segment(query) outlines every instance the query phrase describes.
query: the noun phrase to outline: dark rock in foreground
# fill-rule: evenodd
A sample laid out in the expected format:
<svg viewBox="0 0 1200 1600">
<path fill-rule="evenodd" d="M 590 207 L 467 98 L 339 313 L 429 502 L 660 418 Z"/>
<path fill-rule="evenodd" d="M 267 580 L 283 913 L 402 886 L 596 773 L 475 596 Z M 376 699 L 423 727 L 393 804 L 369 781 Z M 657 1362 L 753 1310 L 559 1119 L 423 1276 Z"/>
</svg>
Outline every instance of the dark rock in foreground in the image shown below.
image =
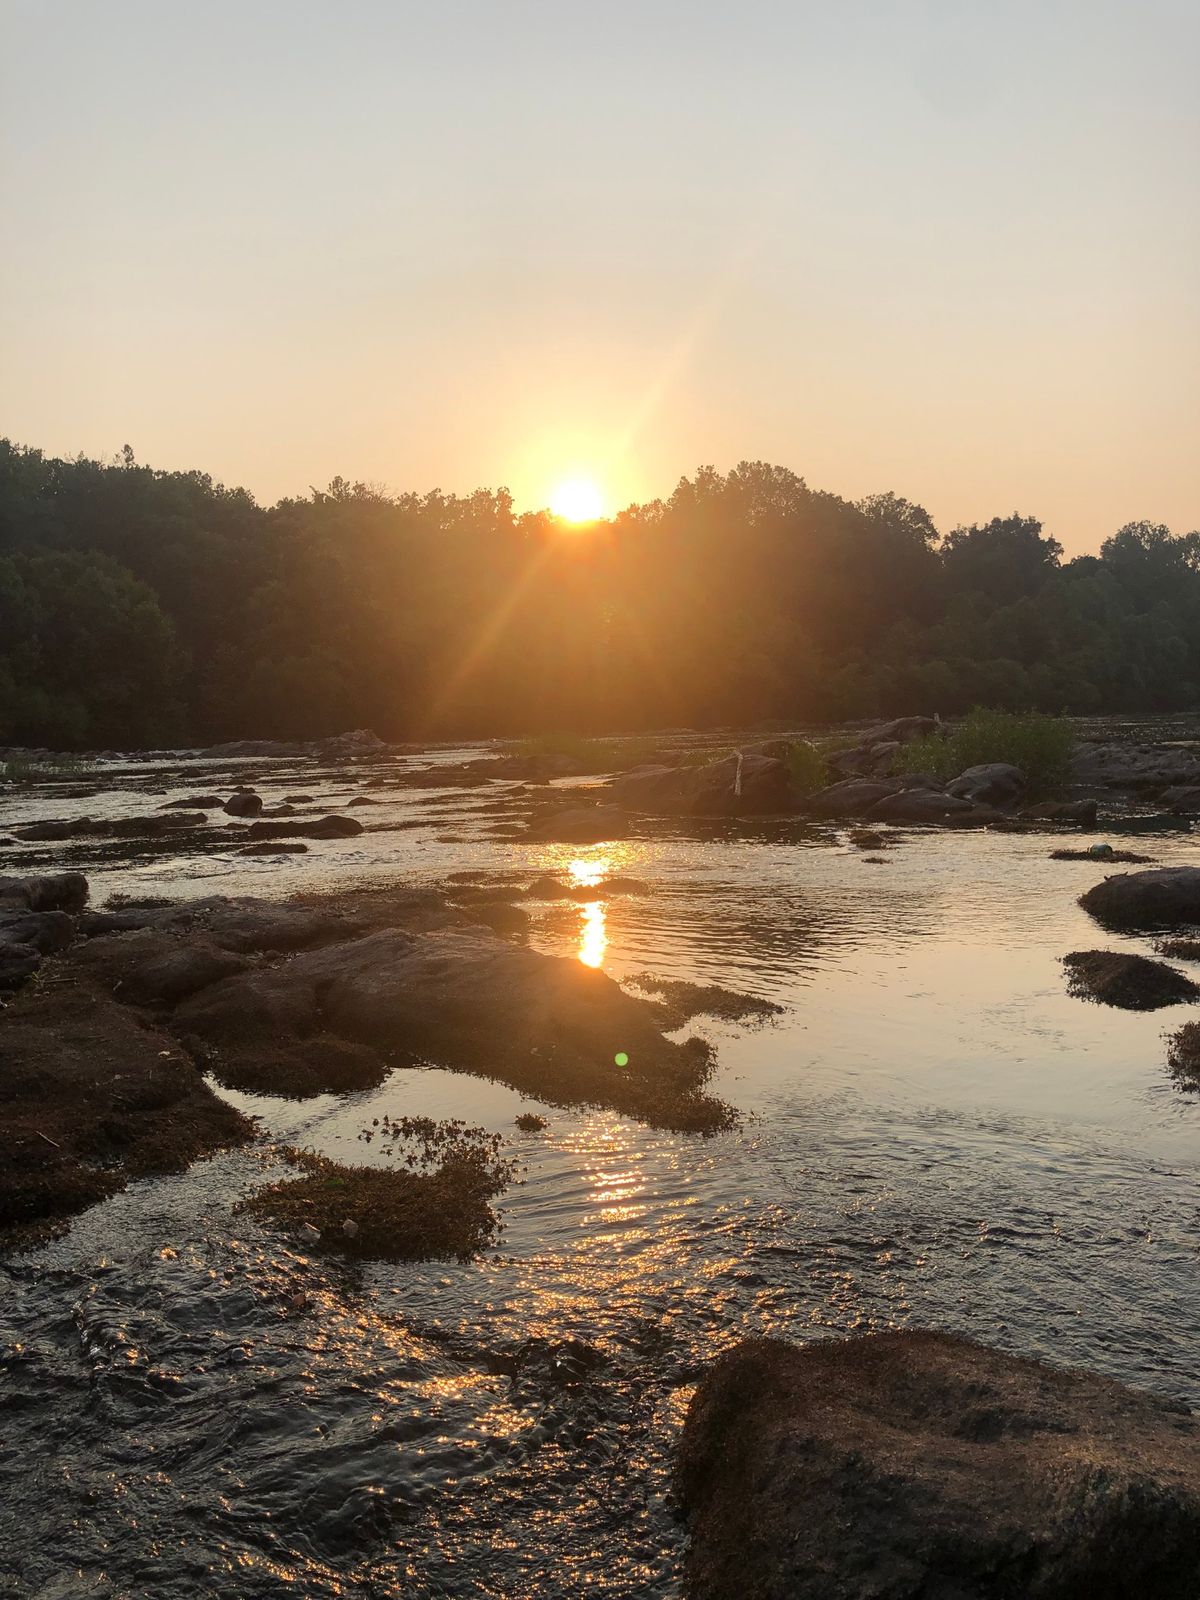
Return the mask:
<svg viewBox="0 0 1200 1600">
<path fill-rule="evenodd" d="M 1200 867 L 1171 867 L 1110 876 L 1083 895 L 1079 904 L 1099 921 L 1115 928 L 1147 928 L 1167 930 L 1200 923 Z"/>
<path fill-rule="evenodd" d="M 1070 977 L 1070 991 L 1079 997 L 1125 1009 L 1148 1010 L 1191 1001 L 1200 996 L 1200 987 L 1175 969 L 1163 963 L 1129 952 L 1095 950 L 1070 954 L 1062 959 Z"/>
<path fill-rule="evenodd" d="M 692 1527 L 688 1575 L 692 1600 L 1183 1600 L 1200 1592 L 1200 1428 L 1185 1409 L 1096 1376 L 1056 1370 L 940 1333 L 896 1333 L 797 1347 L 769 1339 L 745 1342 L 719 1361 L 701 1382 L 688 1413 L 677 1465 L 677 1488 Z"/>
</svg>

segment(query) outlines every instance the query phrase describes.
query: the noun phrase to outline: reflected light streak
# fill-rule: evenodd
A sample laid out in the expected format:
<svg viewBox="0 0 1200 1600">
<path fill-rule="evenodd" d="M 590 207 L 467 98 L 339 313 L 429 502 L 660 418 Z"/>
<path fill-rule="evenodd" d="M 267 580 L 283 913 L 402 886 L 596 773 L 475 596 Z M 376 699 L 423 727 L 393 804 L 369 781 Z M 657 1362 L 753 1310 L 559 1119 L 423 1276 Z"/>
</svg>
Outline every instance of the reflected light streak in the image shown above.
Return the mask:
<svg viewBox="0 0 1200 1600">
<path fill-rule="evenodd" d="M 606 907 L 603 901 L 592 901 L 581 906 L 582 922 L 580 938 L 579 960 L 586 966 L 597 969 L 602 967 L 609 941 L 606 929 Z"/>
</svg>

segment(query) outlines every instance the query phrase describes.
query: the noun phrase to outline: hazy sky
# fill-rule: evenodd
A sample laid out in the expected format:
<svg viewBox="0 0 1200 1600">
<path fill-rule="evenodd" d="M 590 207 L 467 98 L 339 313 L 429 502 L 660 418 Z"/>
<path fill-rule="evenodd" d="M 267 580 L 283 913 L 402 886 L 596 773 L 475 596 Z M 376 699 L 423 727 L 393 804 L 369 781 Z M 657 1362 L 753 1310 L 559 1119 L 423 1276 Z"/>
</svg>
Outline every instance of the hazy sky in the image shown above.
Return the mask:
<svg viewBox="0 0 1200 1600">
<path fill-rule="evenodd" d="M 139 459 L 164 467 L 199 466 L 268 500 L 344 475 L 408 489 L 509 485 L 521 507 L 544 504 L 559 478 L 591 473 L 614 505 L 667 493 L 695 465 L 764 457 L 849 497 L 889 488 L 926 504 L 942 527 L 1016 509 L 1039 516 L 1076 552 L 1136 517 L 1200 526 L 1200 4 L 1195 0 L 737 0 L 189 0 L 0 0 L 0 432 L 58 453 L 111 454 L 130 441 Z"/>
</svg>

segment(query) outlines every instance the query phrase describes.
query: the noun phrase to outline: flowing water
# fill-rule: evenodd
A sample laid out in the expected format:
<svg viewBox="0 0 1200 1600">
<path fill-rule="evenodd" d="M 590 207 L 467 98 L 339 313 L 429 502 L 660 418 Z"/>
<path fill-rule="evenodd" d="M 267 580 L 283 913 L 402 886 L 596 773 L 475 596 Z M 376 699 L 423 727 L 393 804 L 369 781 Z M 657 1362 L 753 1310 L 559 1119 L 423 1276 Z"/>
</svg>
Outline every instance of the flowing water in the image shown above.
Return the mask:
<svg viewBox="0 0 1200 1600">
<path fill-rule="evenodd" d="M 939 1327 L 1200 1403 L 1197 1363 L 1200 1106 L 1171 1083 L 1162 1040 L 1184 1012 L 1118 1013 L 1067 997 L 1059 957 L 1071 950 L 1124 943 L 1094 927 L 1074 902 L 1104 868 L 1048 859 L 1055 835 L 908 832 L 871 861 L 837 829 L 782 823 L 659 824 L 622 843 L 582 848 L 499 839 L 497 790 L 378 790 L 369 833 L 267 861 L 218 851 L 130 856 L 84 845 L 7 851 L 5 868 L 82 865 L 99 903 L 109 894 L 267 893 L 394 879 L 434 881 L 452 872 L 556 872 L 590 891 L 586 901 L 533 905 L 532 942 L 626 976 L 643 971 L 746 990 L 785 1007 L 779 1019 L 750 1027 L 700 1020 L 720 1059 L 713 1087 L 743 1113 L 738 1130 L 708 1140 L 657 1132 L 614 1114 L 541 1107 L 498 1084 L 434 1069 L 399 1070 L 374 1092 L 299 1102 L 237 1097 L 274 1134 L 358 1162 L 384 1159 L 360 1134 L 386 1113 L 459 1116 L 504 1133 L 524 1170 L 500 1203 L 505 1227 L 496 1250 L 474 1263 L 341 1267 L 301 1253 L 232 1208 L 275 1167 L 266 1148 L 221 1155 L 177 1176 L 144 1181 L 78 1219 L 66 1238 L 0 1266 L 0 1596 L 149 1596 L 662 1597 L 677 1595 L 682 1534 L 669 1497 L 672 1448 L 697 1372 L 716 1354 L 749 1333 L 808 1339 L 904 1325 Z M 35 791 L 6 803 L 3 826 L 50 813 L 130 814 L 213 782 L 212 768 L 126 767 L 128 788 L 69 803 Z M 360 792 L 344 778 L 281 768 L 270 781 L 333 801 Z M 1194 859 L 1187 834 L 1138 841 L 1162 864 Z M 512 1119 L 530 1108 L 547 1117 L 546 1132 L 521 1136 Z M 646 894 L 606 894 L 615 875 L 642 879 Z"/>
</svg>

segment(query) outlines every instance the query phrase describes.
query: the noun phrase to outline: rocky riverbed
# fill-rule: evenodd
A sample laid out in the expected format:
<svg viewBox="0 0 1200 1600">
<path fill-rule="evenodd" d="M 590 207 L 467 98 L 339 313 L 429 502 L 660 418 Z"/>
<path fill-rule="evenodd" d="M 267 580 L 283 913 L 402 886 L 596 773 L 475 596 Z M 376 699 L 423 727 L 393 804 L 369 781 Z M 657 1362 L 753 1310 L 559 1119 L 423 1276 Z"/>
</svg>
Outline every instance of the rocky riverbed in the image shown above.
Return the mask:
<svg viewBox="0 0 1200 1600">
<path fill-rule="evenodd" d="M 1175 988 L 1153 1014 L 1072 994 L 1063 957 L 1107 953 L 1197 977 L 1187 875 L 1141 887 L 1122 878 L 1192 867 L 1190 822 L 1165 793 L 1194 757 L 1182 730 L 1165 751 L 1143 730 L 1099 730 L 1092 744 L 1159 749 L 1120 782 L 1081 779 L 1060 804 L 1093 803 L 1100 831 L 1014 791 L 964 803 L 999 813 L 972 826 L 823 814 L 743 738 L 733 759 L 684 735 L 662 739 L 685 804 L 642 809 L 602 771 L 562 773 L 513 751 L 312 749 L 107 760 L 12 788 L 0 801 L 6 907 L 0 911 L 4 1172 L 14 1243 L 1 1262 L 2 1594 L 186 1595 L 221 1585 L 241 1595 L 675 1595 L 708 1564 L 692 1492 L 707 1447 L 694 1432 L 686 1485 L 675 1473 L 684 1415 L 715 1359 L 751 1336 L 808 1348 L 814 1339 L 923 1327 L 974 1339 L 1008 1398 L 995 1440 L 1007 1439 L 1017 1410 L 1008 1357 L 1035 1358 L 1197 1404 L 1194 1218 L 1200 1202 L 1190 994 Z M 469 1148 L 482 1163 L 480 1228 L 417 1260 L 379 1260 L 367 1226 L 387 1214 L 390 1238 L 452 1210 L 454 1189 L 406 1189 L 403 1212 L 363 1199 L 355 1173 L 438 1172 Z M 1106 821 L 1136 823 L 1139 862 L 1105 861 Z M 1122 994 L 1141 968 L 1094 960 L 1075 971 Z M 463 1133 L 420 1168 L 421 1133 L 457 1120 Z M 746 803 L 757 770 L 786 810 Z M 951 1435 L 964 1417 L 930 1366 Z M 945 1493 L 914 1458 L 913 1494 Z M 781 1369 L 774 1426 L 789 1426 Z"/>
</svg>

